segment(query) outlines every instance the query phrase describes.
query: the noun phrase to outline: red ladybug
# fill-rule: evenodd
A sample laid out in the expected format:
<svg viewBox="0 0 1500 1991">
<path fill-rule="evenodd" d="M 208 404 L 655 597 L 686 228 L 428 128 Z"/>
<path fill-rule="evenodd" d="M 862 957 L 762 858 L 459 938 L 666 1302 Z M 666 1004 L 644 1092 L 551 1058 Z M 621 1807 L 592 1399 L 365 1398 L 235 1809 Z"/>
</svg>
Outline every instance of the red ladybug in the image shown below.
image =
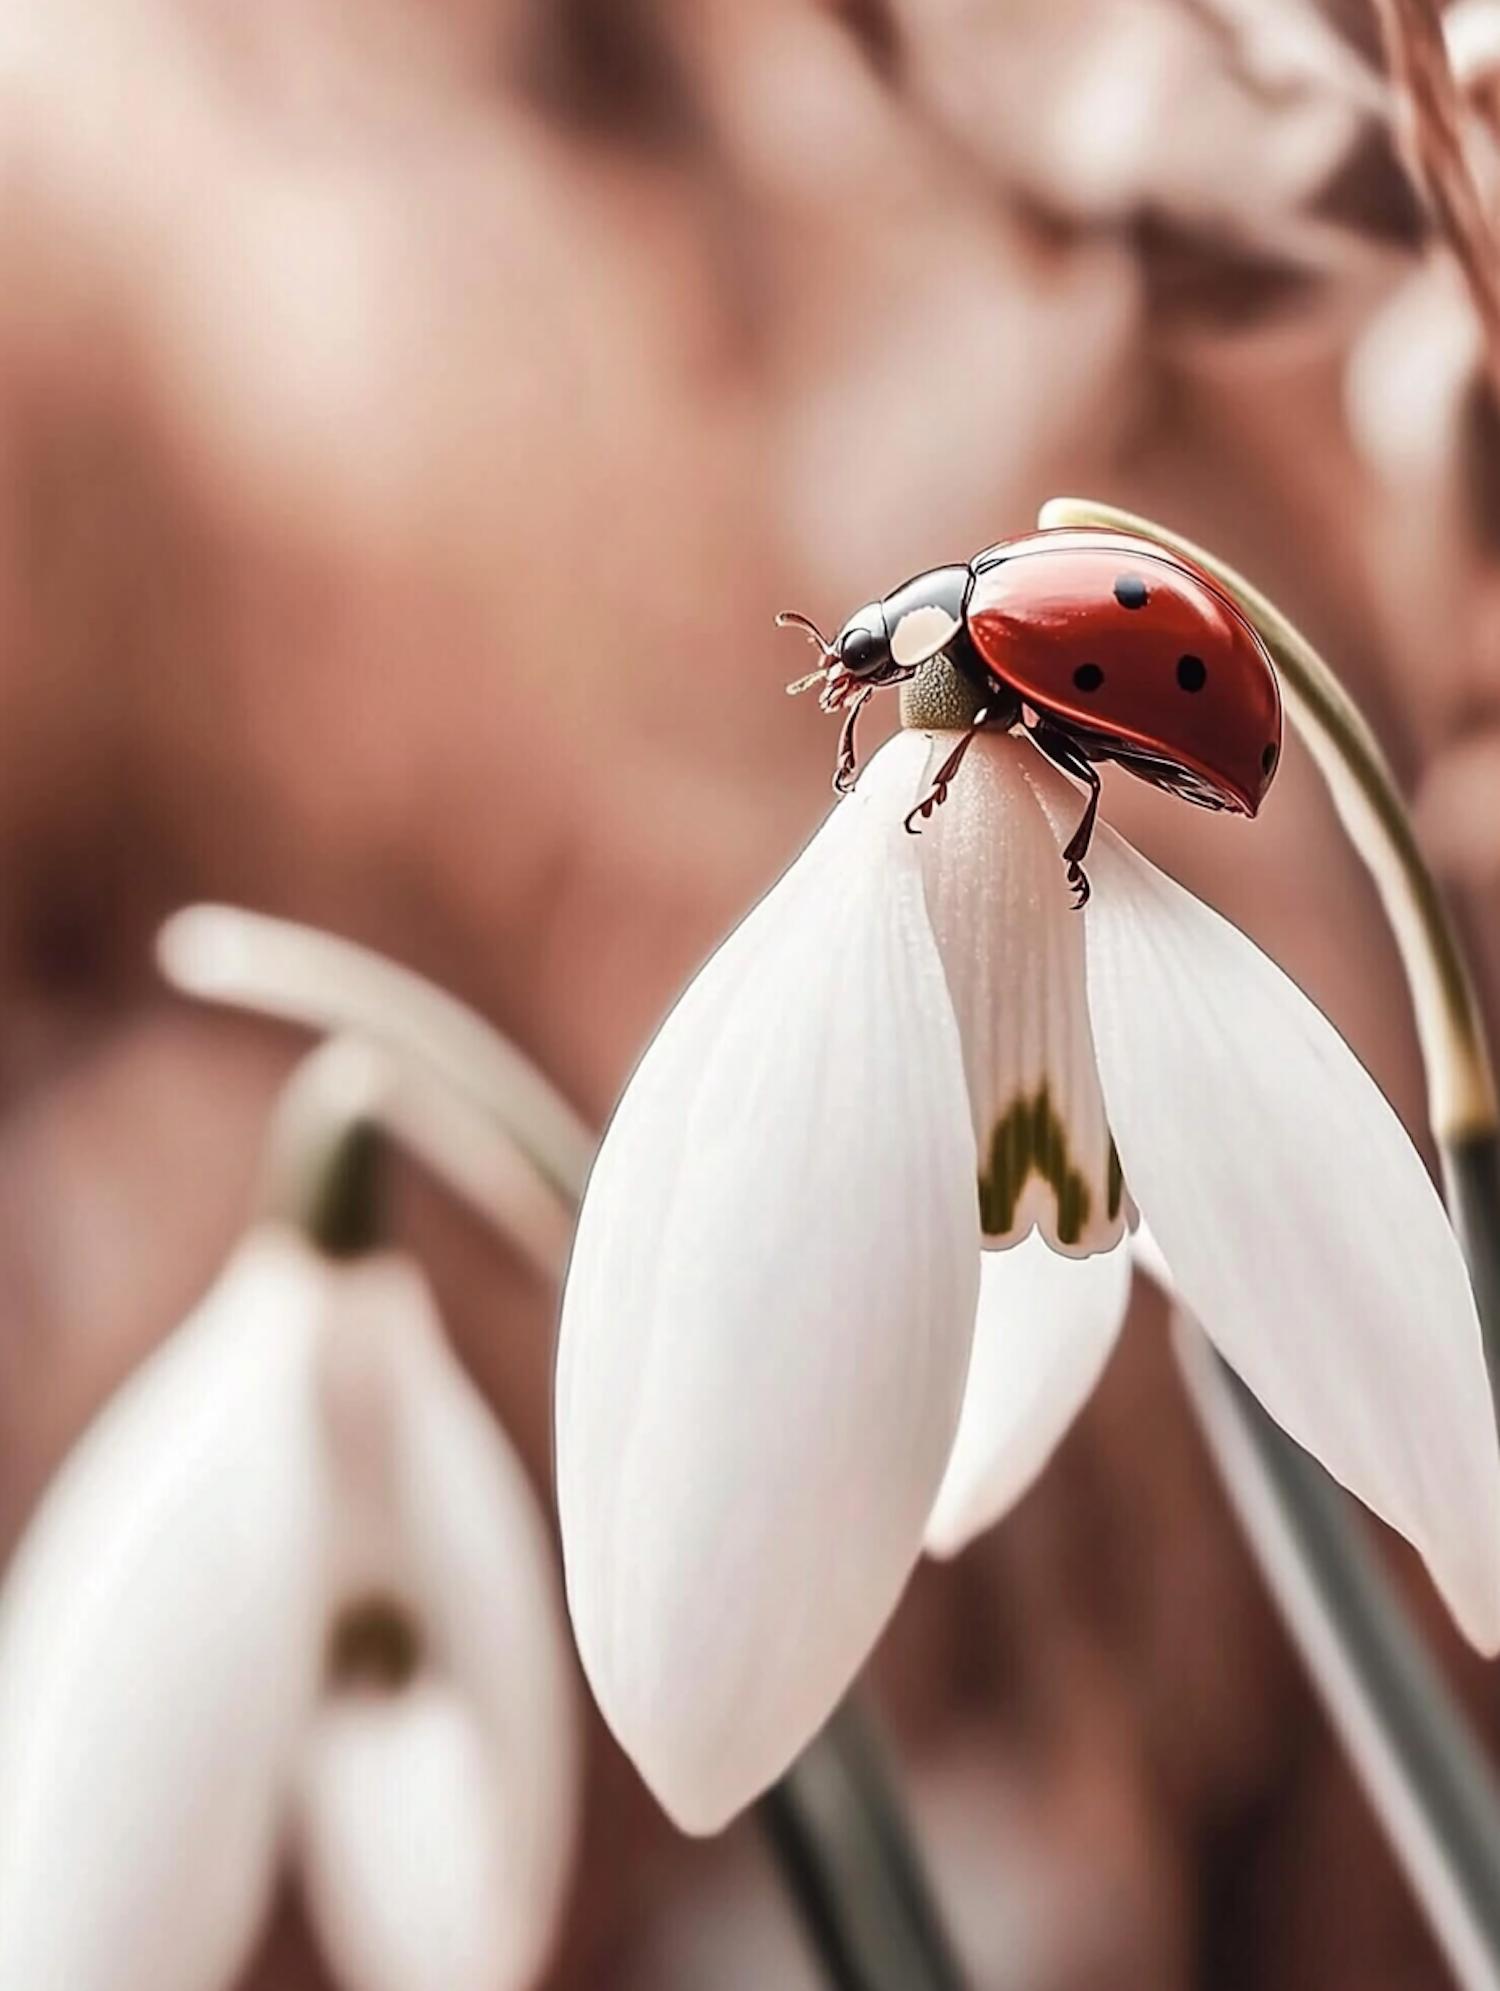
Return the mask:
<svg viewBox="0 0 1500 1991">
<path fill-rule="evenodd" d="M 926 571 L 852 616 L 830 645 L 803 616 L 777 618 L 807 628 L 823 652 L 823 665 L 791 690 L 819 684 L 824 710 L 847 709 L 834 785 L 845 792 L 854 775 L 853 722 L 874 689 L 906 679 L 943 657 L 975 686 L 985 700 L 969 731 L 937 772 L 930 792 L 907 817 L 908 830 L 940 804 L 971 740 L 981 728 L 1023 728 L 1046 757 L 1090 787 L 1085 814 L 1063 853 L 1081 907 L 1090 889 L 1082 868 L 1100 800 L 1096 762 L 1112 761 L 1152 784 L 1197 805 L 1255 816 L 1279 762 L 1282 724 L 1278 683 L 1266 649 L 1245 616 L 1204 572 L 1150 540 L 1107 530 L 1062 529 L 1037 532 L 991 546 L 968 563 Z"/>
</svg>

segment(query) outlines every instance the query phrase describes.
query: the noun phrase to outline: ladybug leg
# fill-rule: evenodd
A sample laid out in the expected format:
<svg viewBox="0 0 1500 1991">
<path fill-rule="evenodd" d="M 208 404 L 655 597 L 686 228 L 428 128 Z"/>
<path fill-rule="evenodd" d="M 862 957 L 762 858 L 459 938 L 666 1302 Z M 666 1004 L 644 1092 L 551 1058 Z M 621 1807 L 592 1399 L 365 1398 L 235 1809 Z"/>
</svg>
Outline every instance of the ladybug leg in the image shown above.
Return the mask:
<svg viewBox="0 0 1500 1991">
<path fill-rule="evenodd" d="M 1096 767 L 1071 739 L 1044 721 L 1026 729 L 1039 750 L 1058 767 L 1086 783 L 1090 792 L 1083 818 L 1061 853 L 1067 867 L 1067 880 L 1076 892 L 1075 909 L 1082 909 L 1090 897 L 1090 884 L 1081 864 L 1088 852 L 1097 816 L 1101 791 L 1101 780 Z"/>
<path fill-rule="evenodd" d="M 861 690 L 849 706 L 843 724 L 839 742 L 837 763 L 833 784 L 837 794 L 846 795 L 852 790 L 857 769 L 857 758 L 854 745 L 855 723 L 863 708 L 873 694 L 874 686 L 867 686 Z"/>
<path fill-rule="evenodd" d="M 937 807 L 946 800 L 948 790 L 972 741 L 988 722 L 988 709 L 981 709 L 974 717 L 968 730 L 938 769 L 928 793 L 905 817 L 905 827 L 908 833 L 917 835 L 916 818 L 928 819 Z"/>
</svg>

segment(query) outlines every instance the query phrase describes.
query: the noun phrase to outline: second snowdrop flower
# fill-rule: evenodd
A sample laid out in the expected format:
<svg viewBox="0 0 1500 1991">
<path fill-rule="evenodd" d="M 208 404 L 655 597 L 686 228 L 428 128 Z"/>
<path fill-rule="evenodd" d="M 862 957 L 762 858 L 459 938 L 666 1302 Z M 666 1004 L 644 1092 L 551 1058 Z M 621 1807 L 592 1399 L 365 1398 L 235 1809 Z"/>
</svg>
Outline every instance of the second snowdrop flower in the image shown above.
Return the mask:
<svg viewBox="0 0 1500 1991">
<path fill-rule="evenodd" d="M 344 1991 L 522 1991 L 541 1972 L 555 1936 L 576 1833 L 578 1745 L 569 1656 L 545 1528 L 518 1458 L 451 1353 L 417 1268 L 393 1251 L 335 1264 L 280 1223 L 253 1229 L 195 1315 L 128 1381 L 84 1437 L 42 1500 L 6 1581 L 0 1621 L 0 1982 L 88 1991 L 222 1991 L 246 1968 L 284 1862 L 293 1866 L 326 1959 Z"/>
</svg>

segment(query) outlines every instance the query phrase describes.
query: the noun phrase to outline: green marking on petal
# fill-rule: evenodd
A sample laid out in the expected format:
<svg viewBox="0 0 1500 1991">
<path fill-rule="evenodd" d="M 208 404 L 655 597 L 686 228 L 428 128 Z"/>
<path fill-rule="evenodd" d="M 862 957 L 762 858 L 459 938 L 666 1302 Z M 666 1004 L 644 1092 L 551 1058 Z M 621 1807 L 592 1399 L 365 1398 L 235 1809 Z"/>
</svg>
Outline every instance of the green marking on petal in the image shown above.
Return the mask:
<svg viewBox="0 0 1500 1991">
<path fill-rule="evenodd" d="M 1076 1244 L 1087 1223 L 1092 1203 L 1088 1183 L 1069 1155 L 1067 1131 L 1053 1106 L 1045 1082 L 1033 1098 L 1020 1096 L 997 1122 L 992 1135 L 988 1169 L 981 1172 L 978 1184 L 982 1230 L 986 1236 L 1004 1236 L 1014 1224 L 1016 1211 L 1027 1181 L 1035 1174 L 1052 1187 L 1056 1201 L 1058 1242 Z M 1109 1183 L 1109 1216 L 1117 1216 L 1123 1190 L 1118 1161 L 1111 1144 Z"/>
</svg>

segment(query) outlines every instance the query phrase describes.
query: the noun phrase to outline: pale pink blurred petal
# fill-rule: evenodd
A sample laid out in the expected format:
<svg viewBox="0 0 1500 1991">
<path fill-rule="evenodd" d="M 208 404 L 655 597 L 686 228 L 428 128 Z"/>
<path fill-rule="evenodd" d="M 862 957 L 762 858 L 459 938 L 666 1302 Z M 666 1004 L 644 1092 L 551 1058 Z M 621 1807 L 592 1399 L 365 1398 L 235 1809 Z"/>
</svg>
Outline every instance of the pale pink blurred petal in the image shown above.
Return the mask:
<svg viewBox="0 0 1500 1991">
<path fill-rule="evenodd" d="M 514 1991 L 537 1976 L 552 1945 L 573 1856 L 578 1803 L 579 1748 L 572 1662 L 548 1532 L 524 1472 L 499 1425 L 450 1352 L 424 1282 L 411 1264 L 390 1257 L 366 1267 L 362 1304 L 331 1331 L 321 1357 L 321 1388 L 333 1525 L 332 1602 L 336 1623 L 368 1606 L 395 1613 L 412 1638 L 412 1677 L 378 1684 L 341 1680 L 335 1654 L 303 1784 L 303 1878 L 311 1910 L 333 1958 L 346 1960 L 356 1991 L 403 1991 L 426 1985 L 468 1991 Z"/>
<path fill-rule="evenodd" d="M 77 1991 L 218 1991 L 245 1958 L 269 1900 L 290 1757 L 315 1691 L 320 1602 L 320 1470 L 312 1384 L 315 1345 L 330 1304 L 330 1271 L 290 1236 L 262 1230 L 246 1241 L 196 1315 L 134 1375 L 81 1440 L 39 1507 L 7 1579 L 0 1626 L 0 1983 Z"/>
<path fill-rule="evenodd" d="M 511 1991 L 534 1976 L 537 1952 L 532 1902 L 517 1887 L 513 1806 L 505 1791 L 505 1768 L 466 1703 L 451 1687 L 428 1676 L 397 1693 L 342 1694 L 321 1711 L 308 1741 L 298 1784 L 302 1882 L 324 1954 L 344 1991 Z"/>
</svg>

